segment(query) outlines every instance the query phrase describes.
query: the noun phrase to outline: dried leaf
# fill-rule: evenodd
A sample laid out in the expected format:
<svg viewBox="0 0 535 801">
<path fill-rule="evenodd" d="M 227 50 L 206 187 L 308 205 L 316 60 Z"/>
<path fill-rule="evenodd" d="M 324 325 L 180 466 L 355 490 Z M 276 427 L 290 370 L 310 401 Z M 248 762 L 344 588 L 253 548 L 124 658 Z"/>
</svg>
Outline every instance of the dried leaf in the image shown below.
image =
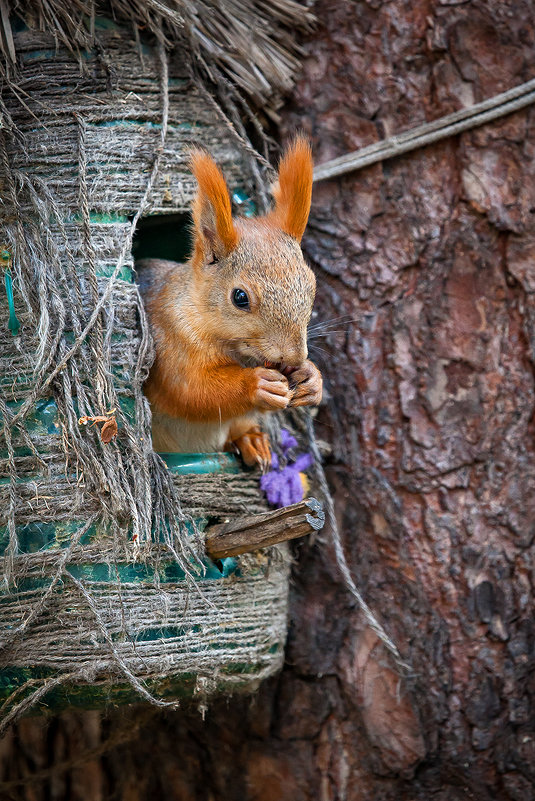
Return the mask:
<svg viewBox="0 0 535 801">
<path fill-rule="evenodd" d="M 117 435 L 118 431 L 118 426 L 115 417 L 111 417 L 107 422 L 105 422 L 100 431 L 101 439 L 103 443 L 108 443 Z"/>
</svg>

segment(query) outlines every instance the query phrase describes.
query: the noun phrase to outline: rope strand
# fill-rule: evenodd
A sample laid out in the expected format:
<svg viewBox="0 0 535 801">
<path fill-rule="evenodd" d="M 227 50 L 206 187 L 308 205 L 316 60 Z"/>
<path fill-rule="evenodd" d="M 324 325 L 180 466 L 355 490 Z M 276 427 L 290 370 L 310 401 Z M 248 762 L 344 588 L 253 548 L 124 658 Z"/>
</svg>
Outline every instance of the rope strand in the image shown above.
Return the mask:
<svg viewBox="0 0 535 801">
<path fill-rule="evenodd" d="M 308 438 L 308 445 L 314 456 L 314 470 L 326 507 L 326 515 L 329 523 L 336 562 L 345 585 L 350 593 L 354 597 L 368 624 L 391 655 L 401 674 L 407 676 L 412 674 L 412 668 L 402 657 L 397 647 L 375 616 L 358 589 L 351 575 L 347 562 L 342 544 L 335 513 L 334 502 L 328 486 L 322 463 L 322 458 L 315 437 L 313 419 L 308 413 L 305 418 Z"/>
<path fill-rule="evenodd" d="M 328 161 L 317 166 L 314 171 L 313 181 L 317 182 L 345 174 L 426 146 L 495 120 L 535 103 L 535 78 L 514 88 L 474 105 L 445 116 L 431 122 L 420 125 L 401 134 L 392 136 L 351 153 Z"/>
</svg>

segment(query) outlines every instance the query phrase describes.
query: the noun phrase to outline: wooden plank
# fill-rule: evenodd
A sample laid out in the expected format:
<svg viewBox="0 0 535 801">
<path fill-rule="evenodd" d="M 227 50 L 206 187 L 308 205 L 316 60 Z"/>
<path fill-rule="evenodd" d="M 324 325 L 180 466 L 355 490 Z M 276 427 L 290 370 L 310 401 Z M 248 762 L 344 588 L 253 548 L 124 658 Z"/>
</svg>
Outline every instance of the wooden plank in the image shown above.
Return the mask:
<svg viewBox="0 0 535 801">
<path fill-rule="evenodd" d="M 324 524 L 325 518 L 321 503 L 313 497 L 299 503 L 265 513 L 252 515 L 207 528 L 205 544 L 207 554 L 213 559 L 220 559 L 262 549 L 284 541 L 304 536 L 322 528 Z"/>
</svg>

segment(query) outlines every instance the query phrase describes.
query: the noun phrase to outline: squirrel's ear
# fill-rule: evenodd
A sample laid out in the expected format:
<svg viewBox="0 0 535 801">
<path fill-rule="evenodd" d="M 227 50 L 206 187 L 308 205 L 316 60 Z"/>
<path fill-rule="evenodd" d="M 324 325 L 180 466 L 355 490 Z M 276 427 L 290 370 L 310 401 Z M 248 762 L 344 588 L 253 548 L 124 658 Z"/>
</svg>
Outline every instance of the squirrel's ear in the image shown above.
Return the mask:
<svg viewBox="0 0 535 801">
<path fill-rule="evenodd" d="M 306 227 L 310 209 L 312 188 L 313 164 L 310 143 L 304 136 L 297 136 L 284 153 L 280 162 L 277 181 L 273 189 L 273 193 L 275 200 L 275 207 L 272 218 L 277 226 L 300 242 Z"/>
<path fill-rule="evenodd" d="M 194 201 L 192 210 L 195 229 L 195 242 L 196 248 L 200 248 L 205 258 L 217 260 L 227 255 L 237 245 L 238 237 L 232 221 L 231 204 L 229 193 L 225 180 L 220 170 L 212 158 L 206 153 L 200 150 L 194 150 L 190 157 L 191 168 L 198 182 L 198 191 Z"/>
</svg>

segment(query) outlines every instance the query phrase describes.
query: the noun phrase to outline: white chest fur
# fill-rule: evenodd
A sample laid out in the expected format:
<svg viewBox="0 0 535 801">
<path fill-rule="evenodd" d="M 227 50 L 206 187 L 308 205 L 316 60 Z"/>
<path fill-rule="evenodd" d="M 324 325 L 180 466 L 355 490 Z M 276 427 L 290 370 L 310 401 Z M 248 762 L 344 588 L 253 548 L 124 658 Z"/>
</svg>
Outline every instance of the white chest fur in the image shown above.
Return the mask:
<svg viewBox="0 0 535 801">
<path fill-rule="evenodd" d="M 179 452 L 183 453 L 202 452 L 222 451 L 228 438 L 231 421 L 212 423 L 197 423 L 189 422 L 181 418 L 174 418 L 161 413 L 153 412 L 152 427 L 153 447 L 156 452 Z"/>
</svg>

